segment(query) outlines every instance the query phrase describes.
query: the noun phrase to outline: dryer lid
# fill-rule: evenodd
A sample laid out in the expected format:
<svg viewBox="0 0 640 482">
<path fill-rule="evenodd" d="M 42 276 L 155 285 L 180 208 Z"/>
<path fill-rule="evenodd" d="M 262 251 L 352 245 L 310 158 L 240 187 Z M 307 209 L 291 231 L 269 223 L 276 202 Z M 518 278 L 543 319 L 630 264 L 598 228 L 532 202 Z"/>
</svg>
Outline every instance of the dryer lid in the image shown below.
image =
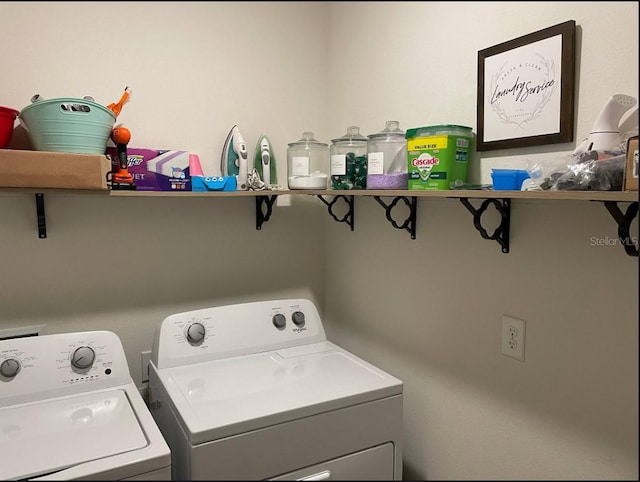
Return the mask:
<svg viewBox="0 0 640 482">
<path fill-rule="evenodd" d="M 0 452 L 2 456 L 0 467 L 0 480 L 23 479 L 54 472 L 89 461 L 108 457 L 142 448 L 149 444 L 124 390 L 119 389 L 54 399 L 40 402 L 0 408 Z"/>
<path fill-rule="evenodd" d="M 161 370 L 159 376 L 183 423 L 184 430 L 193 445 L 299 418 L 403 393 L 401 381 L 328 341 L 280 350 Z"/>
</svg>

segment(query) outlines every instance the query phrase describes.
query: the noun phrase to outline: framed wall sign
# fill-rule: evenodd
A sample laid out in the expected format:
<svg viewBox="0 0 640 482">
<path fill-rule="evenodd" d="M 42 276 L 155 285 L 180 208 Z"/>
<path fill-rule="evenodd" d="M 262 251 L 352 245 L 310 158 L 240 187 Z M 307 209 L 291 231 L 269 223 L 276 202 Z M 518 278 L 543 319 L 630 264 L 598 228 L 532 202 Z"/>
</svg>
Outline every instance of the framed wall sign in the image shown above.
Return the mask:
<svg viewBox="0 0 640 482">
<path fill-rule="evenodd" d="M 575 21 L 571 20 L 482 50 L 478 51 L 477 124 L 477 151 L 483 151 L 569 142 L 574 141 L 575 32 Z"/>
</svg>

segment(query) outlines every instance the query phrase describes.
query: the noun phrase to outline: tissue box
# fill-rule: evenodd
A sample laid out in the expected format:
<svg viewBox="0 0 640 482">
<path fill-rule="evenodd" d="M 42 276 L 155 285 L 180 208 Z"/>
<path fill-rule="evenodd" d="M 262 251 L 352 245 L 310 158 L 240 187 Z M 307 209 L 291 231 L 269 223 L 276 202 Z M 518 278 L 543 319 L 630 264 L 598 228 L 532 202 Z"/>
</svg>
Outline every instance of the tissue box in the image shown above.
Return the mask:
<svg viewBox="0 0 640 482">
<path fill-rule="evenodd" d="M 196 192 L 206 192 L 229 191 L 236 191 L 237 187 L 237 181 L 236 176 L 191 176 L 192 186 L 192 190 Z"/>
<path fill-rule="evenodd" d="M 639 145 L 638 136 L 629 138 L 627 145 L 627 159 L 624 174 L 625 181 L 624 182 L 624 189 L 630 191 L 638 191 L 639 183 L 639 175 L 638 170 L 639 166 L 638 149 Z"/>
<path fill-rule="evenodd" d="M 128 170 L 133 177 L 138 191 L 192 191 L 189 166 L 189 159 L 190 155 L 189 151 L 167 150 L 157 150 L 141 148 L 127 148 Z M 117 153 L 115 147 L 108 147 L 107 152 L 111 157 L 114 170 L 117 163 Z"/>
</svg>

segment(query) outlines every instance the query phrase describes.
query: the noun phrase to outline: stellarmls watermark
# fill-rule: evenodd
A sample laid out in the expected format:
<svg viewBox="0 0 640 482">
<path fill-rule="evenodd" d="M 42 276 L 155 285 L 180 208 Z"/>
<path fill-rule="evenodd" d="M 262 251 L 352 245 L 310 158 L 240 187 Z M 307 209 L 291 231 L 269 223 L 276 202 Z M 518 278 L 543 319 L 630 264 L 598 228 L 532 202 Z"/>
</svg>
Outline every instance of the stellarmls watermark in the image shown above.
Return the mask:
<svg viewBox="0 0 640 482">
<path fill-rule="evenodd" d="M 601 237 L 592 236 L 590 239 L 590 246 L 624 246 L 633 245 L 638 246 L 639 241 L 638 236 L 631 236 L 622 238 L 616 237 L 608 237 L 610 236 Z"/>
</svg>

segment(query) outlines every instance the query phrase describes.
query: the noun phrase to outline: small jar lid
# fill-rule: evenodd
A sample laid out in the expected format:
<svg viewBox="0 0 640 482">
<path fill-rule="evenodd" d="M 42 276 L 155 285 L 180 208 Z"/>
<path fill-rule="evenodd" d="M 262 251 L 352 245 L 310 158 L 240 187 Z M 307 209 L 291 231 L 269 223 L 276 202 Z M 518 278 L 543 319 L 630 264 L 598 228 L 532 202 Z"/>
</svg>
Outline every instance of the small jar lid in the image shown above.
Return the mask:
<svg viewBox="0 0 640 482">
<path fill-rule="evenodd" d="M 386 121 L 385 125 L 385 129 L 377 133 L 369 135 L 368 138 L 371 139 L 385 138 L 390 139 L 398 138 L 405 139 L 405 132 L 399 129 L 399 121 Z"/>
<path fill-rule="evenodd" d="M 288 146 L 293 147 L 308 147 L 306 148 L 315 147 L 315 148 L 322 147 L 328 147 L 328 144 L 320 142 L 314 139 L 314 132 L 304 131 L 302 137 L 302 138 L 295 142 L 289 143 Z"/>
<path fill-rule="evenodd" d="M 359 126 L 351 126 L 347 128 L 347 132 L 341 138 L 332 139 L 332 143 L 344 142 L 348 142 L 349 144 L 361 142 L 366 142 L 368 138 L 359 133 Z"/>
</svg>

